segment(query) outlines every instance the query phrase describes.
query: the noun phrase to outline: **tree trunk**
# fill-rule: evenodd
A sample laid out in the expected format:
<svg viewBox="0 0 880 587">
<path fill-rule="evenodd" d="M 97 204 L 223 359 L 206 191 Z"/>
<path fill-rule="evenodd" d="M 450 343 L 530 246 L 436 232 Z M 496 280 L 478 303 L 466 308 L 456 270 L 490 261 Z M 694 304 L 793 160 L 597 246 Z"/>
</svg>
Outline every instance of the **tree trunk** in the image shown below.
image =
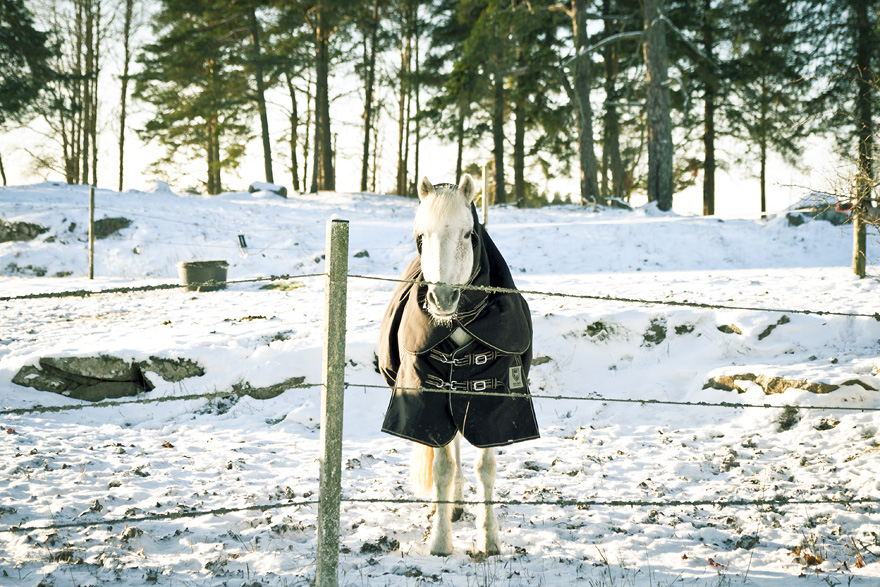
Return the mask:
<svg viewBox="0 0 880 587">
<path fill-rule="evenodd" d="M 373 4 L 372 19 L 370 25 L 369 50 L 366 46 L 367 42 L 365 37 L 364 46 L 364 59 L 367 77 L 365 91 L 364 118 L 364 133 L 362 159 L 361 184 L 360 188 L 362 192 L 366 192 L 368 188 L 368 181 L 370 157 L 370 141 L 372 130 L 371 126 L 373 119 L 373 99 L 375 79 L 376 47 L 378 36 L 379 12 L 379 0 L 374 0 Z"/>
<path fill-rule="evenodd" d="M 625 189 L 624 176 L 625 172 L 620 149 L 619 134 L 619 116 L 616 103 L 618 99 L 616 84 L 618 69 L 618 54 L 616 48 L 609 44 L 604 47 L 603 54 L 605 69 L 605 90 L 606 96 L 604 122 L 603 160 L 603 183 L 602 196 L 623 199 L 629 198 Z M 605 31 L 606 37 L 614 34 L 611 18 L 605 20 Z M 610 0 L 604 0 L 603 7 L 603 14 L 611 14 L 612 9 Z M 610 191 L 607 187 L 610 179 Z"/>
<path fill-rule="evenodd" d="M 330 28 L 326 20 L 324 1 L 319 0 L 315 9 L 316 29 L 316 69 L 315 96 L 315 148 L 312 183 L 310 192 L 316 193 L 320 190 L 335 191 L 335 177 L 333 167 L 333 156 L 331 126 L 329 111 L 329 88 L 328 84 L 329 70 L 329 58 L 328 49 L 330 34 Z"/>
<path fill-rule="evenodd" d="M 526 194 L 524 174 L 525 160 L 525 147 L 524 143 L 525 135 L 525 113 L 524 96 L 519 94 L 514 105 L 515 124 L 514 129 L 514 149 L 513 154 L 514 176 L 514 199 L 518 207 L 524 207 L 525 203 Z"/>
<path fill-rule="evenodd" d="M 766 194 L 766 172 L 767 150 L 767 141 L 766 136 L 762 136 L 760 140 L 760 188 L 761 214 L 762 218 L 766 218 L 767 205 Z"/>
<path fill-rule="evenodd" d="M 596 203 L 599 197 L 598 174 L 598 166 L 594 150 L 592 130 L 592 109 L 589 99 L 591 87 L 591 55 L 584 55 L 573 62 L 574 85 L 569 92 L 570 98 L 574 103 L 577 117 L 580 178 L 580 196 L 581 204 Z M 584 50 L 588 43 L 588 35 L 586 25 L 586 0 L 573 0 L 572 21 L 576 54 Z"/>
<path fill-rule="evenodd" d="M 867 227 L 864 216 L 864 212 L 871 202 L 871 188 L 873 181 L 873 135 L 871 71 L 872 60 L 876 57 L 877 50 L 868 12 L 868 2 L 864 0 L 851 0 L 851 7 L 855 13 L 856 33 L 856 70 L 854 78 L 857 82 L 856 117 L 858 144 L 857 199 L 853 215 L 854 233 L 853 271 L 861 278 L 866 277 L 867 235 Z"/>
<path fill-rule="evenodd" d="M 372 153 L 373 161 L 371 177 L 371 192 L 376 193 L 377 189 L 376 185 L 376 181 L 378 166 L 379 144 L 379 128 L 376 120 L 381 111 L 381 104 L 380 102 L 373 111 L 373 120 L 371 125 L 373 130 L 373 138 L 374 136 Z"/>
<path fill-rule="evenodd" d="M 768 91 L 766 81 L 763 77 L 760 86 L 761 99 L 759 113 L 759 146 L 760 168 L 760 182 L 761 214 L 762 218 L 766 218 L 766 167 L 767 153 L 769 114 L 767 99 Z"/>
<path fill-rule="evenodd" d="M 255 8 L 251 7 L 248 14 L 252 44 L 258 110 L 260 119 L 264 158 L 265 180 L 269 183 L 274 183 L 274 179 L 272 165 L 271 146 L 266 105 L 260 41 L 260 29 L 256 14 Z"/>
<path fill-rule="evenodd" d="M 100 58 L 101 22 L 101 4 L 100 0 L 95 0 L 94 9 L 93 67 L 93 74 L 91 79 L 92 87 L 91 94 L 92 98 L 90 128 L 92 149 L 91 158 L 92 181 L 90 185 L 97 186 L 98 180 L 97 174 L 98 164 L 98 125 L 99 89 Z"/>
<path fill-rule="evenodd" d="M 456 167 L 456 185 L 460 184 L 462 173 L 463 175 L 463 154 L 464 142 L 465 118 L 463 109 L 460 109 L 456 129 L 457 146 Z"/>
<path fill-rule="evenodd" d="M 125 4 L 123 30 L 123 48 L 124 52 L 123 71 L 121 78 L 121 98 L 120 102 L 121 106 L 119 122 L 119 137 L 118 141 L 119 153 L 118 191 L 123 191 L 124 165 L 124 148 L 126 121 L 127 93 L 129 78 L 129 72 L 131 56 L 130 47 L 134 0 L 125 0 Z"/>
<path fill-rule="evenodd" d="M 81 156 L 82 148 L 83 118 L 85 110 L 83 97 L 84 91 L 83 49 L 85 42 L 85 14 L 86 8 L 84 0 L 78 0 L 75 4 L 76 8 L 75 25 L 76 36 L 73 101 L 74 111 L 70 116 L 71 120 L 70 133 L 71 146 L 68 159 L 66 164 L 68 183 L 80 183 Z"/>
<path fill-rule="evenodd" d="M 714 66 L 714 44 L 711 0 L 704 0 L 703 13 L 703 49 L 705 58 L 703 62 L 704 78 L 704 159 L 703 206 L 703 216 L 711 216 L 715 214 L 715 173 L 716 167 L 714 142 L 715 138 L 715 106 L 716 84 Z"/>
<path fill-rule="evenodd" d="M 308 73 L 306 98 L 307 112 L 305 136 L 303 142 L 304 157 L 303 158 L 303 180 L 302 178 L 303 187 L 310 185 L 308 181 L 308 166 L 310 147 L 311 143 L 310 139 L 310 135 L 312 124 L 312 111 L 313 103 L 311 91 L 312 81 L 311 76 L 313 72 L 309 68 Z"/>
<path fill-rule="evenodd" d="M 214 195 L 221 193 L 223 189 L 221 177 L 222 165 L 222 160 L 220 144 L 220 137 L 219 116 L 215 116 L 213 120 L 213 126 L 214 130 L 213 135 L 213 145 L 212 145 L 214 153 L 213 157 L 214 161 L 214 180 L 215 190 Z"/>
<path fill-rule="evenodd" d="M 2 177 L 3 186 L 7 186 L 7 178 L 6 176 L 4 166 L 3 168 L 2 156 L 0 156 L 0 177 Z"/>
<path fill-rule="evenodd" d="M 216 193 L 216 191 L 214 180 L 214 166 L 215 168 L 213 141 L 213 126 L 209 120 L 205 126 L 205 147 L 207 162 L 207 181 L 206 186 L 208 194 L 212 195 Z"/>
<path fill-rule="evenodd" d="M 285 79 L 291 102 L 291 110 L 289 118 L 290 126 L 290 137 L 289 139 L 291 162 L 290 168 L 292 176 L 292 184 L 294 192 L 300 192 L 300 185 L 297 154 L 298 138 L 298 108 L 292 76 L 290 71 L 285 71 Z"/>
<path fill-rule="evenodd" d="M 665 34 L 665 23 L 659 18 L 662 13 L 665 0 L 641 0 L 645 27 L 644 55 L 647 71 L 648 93 L 646 109 L 648 138 L 648 198 L 650 202 L 656 201 L 660 210 L 667 211 L 672 208 L 673 174 L 672 145 L 670 111 L 670 99 L 668 85 L 668 63 Z"/>
<path fill-rule="evenodd" d="M 397 195 L 407 196 L 407 163 L 406 159 L 408 146 L 409 108 L 408 102 L 410 90 L 411 45 L 409 14 L 409 1 L 405 7 L 404 21 L 402 31 L 400 50 L 401 65 L 399 75 L 398 124 L 398 150 L 397 173 Z"/>
<path fill-rule="evenodd" d="M 93 101 L 91 92 L 92 88 L 91 78 L 94 73 L 93 68 L 94 54 L 93 50 L 94 18 L 91 0 L 85 3 L 85 69 L 83 77 L 82 122 L 81 132 L 82 139 L 81 160 L 81 183 L 87 184 L 89 180 L 91 121 L 93 115 L 91 111 Z"/>
<path fill-rule="evenodd" d="M 413 9 L 414 56 L 415 70 L 415 74 L 412 92 L 413 92 L 415 101 L 415 131 L 414 154 L 414 182 L 419 182 L 421 127 L 420 122 L 420 86 L 419 75 L 420 71 L 419 58 L 419 29 L 418 25 L 419 21 L 417 12 L 418 2 L 415 2 Z"/>
<path fill-rule="evenodd" d="M 494 204 L 502 204 L 506 202 L 506 196 L 504 170 L 504 99 L 503 78 L 498 71 L 494 76 L 494 84 L 493 125 L 493 150 L 495 170 L 495 193 Z"/>
</svg>

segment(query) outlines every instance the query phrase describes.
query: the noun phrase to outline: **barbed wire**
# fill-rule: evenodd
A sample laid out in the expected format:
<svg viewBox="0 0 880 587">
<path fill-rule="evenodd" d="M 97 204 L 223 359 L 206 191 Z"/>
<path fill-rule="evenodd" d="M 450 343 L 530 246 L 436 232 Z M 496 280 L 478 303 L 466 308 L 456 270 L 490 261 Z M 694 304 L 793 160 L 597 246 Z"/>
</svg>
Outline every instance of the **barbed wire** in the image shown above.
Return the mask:
<svg viewBox="0 0 880 587">
<path fill-rule="evenodd" d="M 529 500 L 501 500 L 479 501 L 474 500 L 442 501 L 435 502 L 427 499 L 409 498 L 394 499 L 388 498 L 348 498 L 343 497 L 340 502 L 375 504 L 387 503 L 400 504 L 440 504 L 469 505 L 473 506 L 486 504 L 493 505 L 574 507 L 655 507 L 659 508 L 668 507 L 702 506 L 733 507 L 799 505 L 823 505 L 836 504 L 845 506 L 880 504 L 880 498 L 863 498 L 843 499 L 823 498 L 803 499 L 783 497 L 771 499 L 735 499 L 721 500 L 717 499 L 685 500 L 605 500 L 562 499 L 533 501 Z"/>
<path fill-rule="evenodd" d="M 484 391 L 468 391 L 440 388 L 412 387 L 395 387 L 390 390 L 397 390 L 411 392 L 441 393 L 459 395 L 516 398 L 527 398 L 543 400 L 563 400 L 608 403 L 627 403 L 645 405 L 660 405 L 723 408 L 735 408 L 790 409 L 876 412 L 880 412 L 880 408 L 867 407 L 792 405 L 780 405 L 728 402 L 706 402 L 702 401 L 694 402 L 654 399 L 620 398 L 610 398 L 598 395 L 582 396 L 533 394 L 527 393 L 500 392 Z M 346 388 L 358 387 L 372 389 L 389 389 L 387 386 L 366 384 L 356 384 L 345 382 Z"/>
<path fill-rule="evenodd" d="M 197 394 L 190 394 L 174 396 L 165 396 L 154 398 L 145 398 L 121 401 L 117 400 L 106 400 L 98 402 L 57 406 L 44 406 L 40 405 L 31 407 L 0 410 L 0 416 L 15 415 L 21 415 L 31 413 L 50 413 L 80 410 L 90 408 L 116 407 L 139 404 L 162 403 L 176 401 L 189 401 L 203 399 L 211 399 L 249 396 L 254 392 L 266 388 L 244 388 L 240 390 L 220 391 Z M 324 385 L 319 383 L 309 383 L 287 384 L 283 383 L 268 387 L 280 393 L 292 389 L 311 389 Z"/>
<path fill-rule="evenodd" d="M 246 279 L 221 281 L 211 280 L 204 282 L 195 282 L 187 284 L 160 284 L 143 286 L 121 287 L 98 290 L 70 290 L 66 291 L 24 294 L 17 296 L 6 296 L 0 297 L 0 302 L 50 298 L 67 298 L 71 297 L 82 298 L 94 295 L 113 294 L 124 294 L 199 287 L 215 287 L 223 285 L 229 285 L 264 282 L 285 281 L 326 276 L 326 273 L 311 273 L 309 274 L 287 275 L 275 275 Z"/>
<path fill-rule="evenodd" d="M 714 506 L 722 509 L 726 507 L 798 506 L 821 505 L 871 505 L 880 504 L 880 498 L 857 498 L 845 499 L 823 498 L 804 499 L 784 497 L 769 499 L 740 499 L 654 500 L 626 499 L 604 500 L 565 499 L 539 500 L 497 499 L 484 501 L 470 500 L 433 500 L 417 498 L 341 498 L 340 503 L 373 504 L 425 505 L 443 504 L 467 506 L 489 505 L 496 506 L 536 507 L 620 508 L 627 507 L 653 508 Z M 319 500 L 305 500 L 269 503 L 238 507 L 226 507 L 203 510 L 180 511 L 110 519 L 64 522 L 35 526 L 11 526 L 0 529 L 0 533 L 25 534 L 41 531 L 118 525 L 191 518 L 206 516 L 218 516 L 253 511 L 265 512 L 284 508 L 317 505 Z"/>
<path fill-rule="evenodd" d="M 713 309 L 785 313 L 825 316 L 866 317 L 880 321 L 880 312 L 869 313 L 858 313 L 838 312 L 823 310 L 809 310 L 756 307 L 669 300 L 657 300 L 590 294 L 575 294 L 569 293 L 505 288 L 492 286 L 482 286 L 467 284 L 459 285 L 424 281 L 349 274 L 349 278 L 419 285 L 436 285 L 457 288 L 455 289 L 480 291 L 490 293 L 514 293 L 547 297 L 558 297 L 587 300 L 632 303 L 647 305 L 665 305 L 698 308 L 703 309 Z"/>
<path fill-rule="evenodd" d="M 233 508 L 227 507 L 208 510 L 200 510 L 173 512 L 132 517 L 127 517 L 94 521 L 83 521 L 51 524 L 39 526 L 12 526 L 0 529 L 0 533 L 12 533 L 17 534 L 59 529 L 82 528 L 105 525 L 117 525 L 124 524 L 128 525 L 136 523 L 191 518 L 211 515 L 216 516 L 252 511 L 258 511 L 262 512 L 289 507 L 293 507 L 318 504 L 318 499 L 305 501 L 263 504 Z"/>
<path fill-rule="evenodd" d="M 663 305 L 694 308 L 800 314 L 807 315 L 870 318 L 880 322 L 880 312 L 871 313 L 839 312 L 824 310 L 772 308 L 670 300 L 659 300 L 591 294 L 580 294 L 535 290 L 527 290 L 467 284 L 449 284 L 438 282 L 353 274 L 348 274 L 347 278 L 395 283 L 404 283 L 418 285 L 437 285 L 490 293 L 514 293 L 547 297 L 556 297 L 596 301 L 631 303 L 646 305 Z M 0 297 L 0 301 L 12 301 L 30 299 L 76 297 L 113 293 L 132 293 L 159 290 L 179 289 L 184 287 L 229 285 L 268 281 L 278 281 L 326 276 L 326 273 L 310 273 L 312 274 L 271 276 L 237 280 L 218 281 L 212 280 L 204 283 L 182 284 L 159 284 L 150 286 L 122 287 L 96 291 L 88 290 L 78 290 L 58 292 L 24 294 L 19 296 L 8 296 Z"/>
</svg>

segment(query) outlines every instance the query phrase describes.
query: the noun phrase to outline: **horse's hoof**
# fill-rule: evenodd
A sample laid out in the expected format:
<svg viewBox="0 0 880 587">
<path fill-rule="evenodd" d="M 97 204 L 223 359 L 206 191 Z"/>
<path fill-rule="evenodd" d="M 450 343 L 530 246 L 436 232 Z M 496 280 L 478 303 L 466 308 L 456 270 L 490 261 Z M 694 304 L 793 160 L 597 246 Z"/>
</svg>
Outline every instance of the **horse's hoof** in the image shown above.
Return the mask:
<svg viewBox="0 0 880 587">
<path fill-rule="evenodd" d="M 492 541 L 486 544 L 480 544 L 478 540 L 476 551 L 486 556 L 499 556 L 501 553 L 500 545 L 496 542 Z"/>
<path fill-rule="evenodd" d="M 444 547 L 440 548 L 436 547 L 432 547 L 430 553 L 431 555 L 436 556 L 446 557 L 452 554 L 452 547 Z"/>
</svg>

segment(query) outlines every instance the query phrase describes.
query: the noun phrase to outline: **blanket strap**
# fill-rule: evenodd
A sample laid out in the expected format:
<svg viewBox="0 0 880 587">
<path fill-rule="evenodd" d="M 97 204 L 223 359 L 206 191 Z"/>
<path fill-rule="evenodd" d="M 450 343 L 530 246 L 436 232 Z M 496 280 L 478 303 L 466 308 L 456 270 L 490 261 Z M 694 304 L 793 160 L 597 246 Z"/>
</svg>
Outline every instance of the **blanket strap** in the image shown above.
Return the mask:
<svg viewBox="0 0 880 587">
<path fill-rule="evenodd" d="M 437 388 L 451 391 L 466 392 L 476 392 L 492 390 L 504 387 L 504 382 L 495 378 L 470 380 L 464 381 L 457 381 L 453 380 L 448 382 L 432 375 L 426 377 L 426 383 Z"/>
<path fill-rule="evenodd" d="M 501 354 L 493 350 L 480 353 L 472 353 L 456 357 L 433 349 L 428 353 L 431 358 L 442 363 L 457 366 L 484 365 L 501 356 Z"/>
</svg>

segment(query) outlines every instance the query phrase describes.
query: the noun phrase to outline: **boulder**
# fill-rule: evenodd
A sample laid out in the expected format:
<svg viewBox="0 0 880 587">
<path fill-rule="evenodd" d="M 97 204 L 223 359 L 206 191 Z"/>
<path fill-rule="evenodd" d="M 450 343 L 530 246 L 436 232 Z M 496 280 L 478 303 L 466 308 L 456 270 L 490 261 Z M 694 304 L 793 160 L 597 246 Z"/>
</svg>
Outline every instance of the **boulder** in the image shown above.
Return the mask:
<svg viewBox="0 0 880 587">
<path fill-rule="evenodd" d="M 103 355 L 96 357 L 47 357 L 39 360 L 39 367 L 28 365 L 21 368 L 12 380 L 14 384 L 59 394 L 76 399 L 88 401 L 99 401 L 137 395 L 154 389 L 153 385 L 143 374 L 150 370 L 166 381 L 177 382 L 189 377 L 205 375 L 204 369 L 196 363 L 188 359 L 167 359 L 152 357 L 147 361 L 132 362 L 116 357 Z"/>
<path fill-rule="evenodd" d="M 274 194 L 284 198 L 286 198 L 288 193 L 286 187 L 266 182 L 254 181 L 248 188 L 248 193 L 262 192 L 266 192 Z"/>
<path fill-rule="evenodd" d="M 113 356 L 102 355 L 97 357 L 49 357 L 40 359 L 39 364 L 47 371 L 81 384 L 87 384 L 95 380 L 110 381 L 132 381 L 136 376 L 133 364 Z"/>
<path fill-rule="evenodd" d="M 151 356 L 148 361 L 143 361 L 136 363 L 137 367 L 143 372 L 150 371 L 156 374 L 164 380 L 168 382 L 177 382 L 190 377 L 204 376 L 205 371 L 199 364 L 189 359 L 167 359 Z"/>
<path fill-rule="evenodd" d="M 25 241 L 32 240 L 50 229 L 36 224 L 25 222 L 9 222 L 0 218 L 0 242 L 19 241 Z"/>
<path fill-rule="evenodd" d="M 108 218 L 103 218 L 95 221 L 95 239 L 104 239 L 123 229 L 128 228 L 132 223 L 132 221 L 123 217 L 112 217 Z"/>
<path fill-rule="evenodd" d="M 702 389 L 710 388 L 725 391 L 736 391 L 744 394 L 746 390 L 737 385 L 735 381 L 749 381 L 754 382 L 761 386 L 765 394 L 770 395 L 783 393 L 790 388 L 802 389 L 817 394 L 826 394 L 839 389 L 839 385 L 830 384 L 819 382 L 811 382 L 804 380 L 793 380 L 775 376 L 757 375 L 750 373 L 732 375 L 722 375 L 710 378 Z"/>
</svg>

